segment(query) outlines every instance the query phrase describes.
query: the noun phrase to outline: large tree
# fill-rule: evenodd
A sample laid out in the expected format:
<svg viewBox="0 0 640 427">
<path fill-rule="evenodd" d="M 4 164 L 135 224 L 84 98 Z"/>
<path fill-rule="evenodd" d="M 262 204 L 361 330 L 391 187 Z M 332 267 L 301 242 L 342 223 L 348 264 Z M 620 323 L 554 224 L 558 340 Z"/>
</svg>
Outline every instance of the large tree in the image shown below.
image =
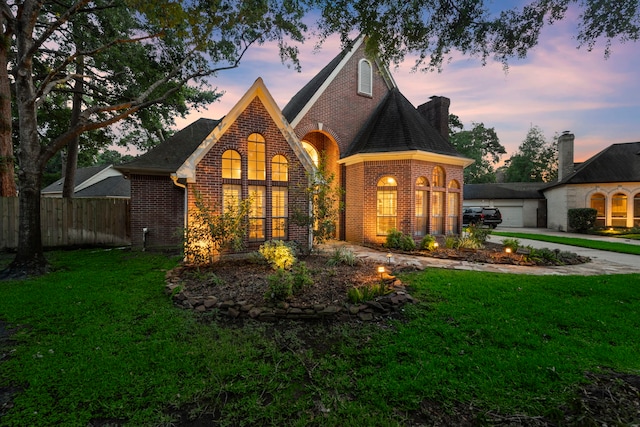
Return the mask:
<svg viewBox="0 0 640 427">
<path fill-rule="evenodd" d="M 547 141 L 542 130 L 537 126 L 532 126 L 529 130 L 524 140 L 519 147 L 516 153 L 506 160 L 503 169 L 505 182 L 550 182 L 557 178 L 557 137 L 554 137 L 552 141 Z"/>
<path fill-rule="evenodd" d="M 496 181 L 496 173 L 494 166 L 499 162 L 502 155 L 506 153 L 505 147 L 501 145 L 494 128 L 486 128 L 483 123 L 472 123 L 472 130 L 464 130 L 464 127 L 457 116 L 450 114 L 450 140 L 458 152 L 467 157 L 475 160 L 473 164 L 464 169 L 464 179 L 465 183 L 488 183 Z"/>
<path fill-rule="evenodd" d="M 107 127 L 131 117 L 145 109 L 168 102 L 188 83 L 192 87 L 202 87 L 204 79 L 222 70 L 236 67 L 249 45 L 277 39 L 283 57 L 292 58 L 297 64 L 296 50 L 287 44 L 288 37 L 300 42 L 304 26 L 300 21 L 303 14 L 297 2 L 209 0 L 194 0 L 189 2 L 129 0 L 78 0 L 66 3 L 54 1 L 20 0 L 4 1 L 0 4 L 5 37 L 0 46 L 0 57 L 11 58 L 8 67 L 15 86 L 14 102 L 17 108 L 19 143 L 18 155 L 19 203 L 20 210 L 18 247 L 14 261 L 2 274 L 13 277 L 44 273 L 48 268 L 43 252 L 40 225 L 40 191 L 43 172 L 49 159 L 83 133 Z M 54 137 L 43 140 L 38 111 L 59 94 L 58 88 L 70 86 L 75 90 L 85 91 L 77 82 L 94 89 L 91 98 L 78 99 L 70 124 Z M 79 43 L 77 29 L 89 23 L 100 29 Z M 144 54 L 144 67 L 131 65 L 130 61 L 142 61 L 141 50 Z M 0 112 L 1 117 L 9 117 L 12 111 L 5 109 Z M 110 63 L 111 67 L 98 67 L 101 62 Z M 92 74 L 92 67 L 101 71 Z"/>
</svg>

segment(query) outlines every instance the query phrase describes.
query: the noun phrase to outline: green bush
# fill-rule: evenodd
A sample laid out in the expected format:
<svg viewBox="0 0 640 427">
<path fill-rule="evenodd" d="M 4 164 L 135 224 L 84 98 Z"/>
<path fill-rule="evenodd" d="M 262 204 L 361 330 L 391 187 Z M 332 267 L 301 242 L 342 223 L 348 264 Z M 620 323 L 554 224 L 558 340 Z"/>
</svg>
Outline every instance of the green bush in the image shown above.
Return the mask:
<svg viewBox="0 0 640 427">
<path fill-rule="evenodd" d="M 387 291 L 386 286 L 382 283 L 375 284 L 366 286 L 350 288 L 347 292 L 348 299 L 351 303 L 356 304 L 368 301 L 373 301 L 376 297 L 384 295 Z"/>
<path fill-rule="evenodd" d="M 597 210 L 592 208 L 575 208 L 568 210 L 568 222 L 569 228 L 577 232 L 581 233 L 585 233 L 594 227 L 596 222 L 597 216 Z"/>
<path fill-rule="evenodd" d="M 447 235 L 444 242 L 445 248 L 450 249 L 456 249 L 458 246 L 458 240 L 457 236 Z"/>
<path fill-rule="evenodd" d="M 306 265 L 306 262 L 300 261 L 295 263 L 292 269 L 293 283 L 292 282 L 293 293 L 296 293 L 308 286 L 313 285 L 313 280 L 311 276 L 310 271 Z"/>
<path fill-rule="evenodd" d="M 359 261 L 355 253 L 351 249 L 343 247 L 336 247 L 327 262 L 328 265 L 333 266 L 343 264 L 351 266 L 355 266 Z"/>
<path fill-rule="evenodd" d="M 422 250 L 426 250 L 431 251 L 435 249 L 436 247 L 436 238 L 431 235 L 425 235 L 422 239 L 418 247 Z"/>
<path fill-rule="evenodd" d="M 510 248 L 512 252 L 516 252 L 519 248 L 520 247 L 520 243 L 518 239 L 512 238 L 506 238 L 508 239 L 503 239 L 501 242 L 504 247 L 506 248 Z"/>
<path fill-rule="evenodd" d="M 455 244 L 454 248 L 457 249 L 479 249 L 483 247 L 483 246 L 479 241 L 475 239 L 470 236 L 465 236 L 467 237 L 461 237 L 457 238 Z"/>
<path fill-rule="evenodd" d="M 390 249 L 398 249 L 406 251 L 411 251 L 416 249 L 416 243 L 410 235 L 405 235 L 400 231 L 396 229 L 391 229 L 387 234 L 386 242 L 383 246 Z"/>
<path fill-rule="evenodd" d="M 473 239 L 478 245 L 478 247 L 483 247 L 487 240 L 489 235 L 492 233 L 492 229 L 479 226 L 480 225 L 471 225 L 465 230 L 468 234 L 469 238 Z"/>
<path fill-rule="evenodd" d="M 268 288 L 267 292 L 265 294 L 265 299 L 275 301 L 283 301 L 289 298 L 293 295 L 294 278 L 292 274 L 279 267 L 274 274 L 267 276 Z"/>
<path fill-rule="evenodd" d="M 266 242 L 260 246 L 259 251 L 260 253 L 275 270 L 280 269 L 288 270 L 292 267 L 296 260 L 295 255 L 295 250 L 288 244 L 280 240 L 272 240 Z"/>
</svg>

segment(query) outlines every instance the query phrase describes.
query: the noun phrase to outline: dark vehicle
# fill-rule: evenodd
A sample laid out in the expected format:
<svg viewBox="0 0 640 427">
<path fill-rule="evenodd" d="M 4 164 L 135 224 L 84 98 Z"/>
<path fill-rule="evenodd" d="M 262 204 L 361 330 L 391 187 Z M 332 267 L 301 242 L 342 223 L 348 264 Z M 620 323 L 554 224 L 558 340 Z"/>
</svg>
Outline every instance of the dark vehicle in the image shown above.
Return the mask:
<svg viewBox="0 0 640 427">
<path fill-rule="evenodd" d="M 480 207 L 470 207 L 466 208 L 463 208 L 463 225 L 486 225 L 492 228 L 496 228 L 502 221 L 501 213 L 498 208 Z"/>
</svg>

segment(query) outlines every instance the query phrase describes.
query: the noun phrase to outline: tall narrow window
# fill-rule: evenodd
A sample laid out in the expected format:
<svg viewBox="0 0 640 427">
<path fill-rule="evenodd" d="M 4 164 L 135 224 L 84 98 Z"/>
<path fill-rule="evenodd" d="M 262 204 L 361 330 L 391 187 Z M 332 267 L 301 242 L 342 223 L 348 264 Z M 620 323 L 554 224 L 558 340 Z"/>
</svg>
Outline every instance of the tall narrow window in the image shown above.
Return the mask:
<svg viewBox="0 0 640 427">
<path fill-rule="evenodd" d="M 448 204 L 447 209 L 448 213 L 447 218 L 447 234 L 459 234 L 459 211 L 460 207 L 459 200 L 459 193 L 450 192 L 448 195 Z"/>
<path fill-rule="evenodd" d="M 640 193 L 637 193 L 634 197 L 633 203 L 634 203 L 633 207 L 634 217 L 633 226 L 636 227 L 640 227 Z"/>
<path fill-rule="evenodd" d="M 272 238 L 286 239 L 287 237 L 288 200 L 288 187 L 272 187 Z"/>
<path fill-rule="evenodd" d="M 280 155 L 275 155 L 272 160 L 272 181 L 288 181 L 288 164 L 287 160 L 284 156 Z"/>
<path fill-rule="evenodd" d="M 444 187 L 445 183 L 445 175 L 444 171 L 441 167 L 437 166 L 433 169 L 432 184 L 435 187 Z"/>
<path fill-rule="evenodd" d="M 248 163 L 248 180 L 266 180 L 265 155 L 265 141 L 261 134 L 254 133 L 249 136 L 247 149 Z"/>
<path fill-rule="evenodd" d="M 386 235 L 389 230 L 396 228 L 397 208 L 397 181 L 392 177 L 388 176 L 380 179 L 377 185 L 377 235 Z"/>
<path fill-rule="evenodd" d="M 622 193 L 617 193 L 613 195 L 611 200 L 612 204 L 611 210 L 612 222 L 612 226 L 619 227 L 627 227 L 627 196 Z"/>
<path fill-rule="evenodd" d="M 249 214 L 249 241 L 260 241 L 265 240 L 265 223 L 266 219 L 265 198 L 265 187 L 261 186 L 249 186 L 248 188 L 251 199 L 251 204 Z"/>
<path fill-rule="evenodd" d="M 424 177 L 420 177 L 416 180 L 415 203 L 415 210 L 416 224 L 414 234 L 417 236 L 423 236 L 428 234 L 428 180 Z"/>
<path fill-rule="evenodd" d="M 359 63 L 358 82 L 358 93 L 362 95 L 372 96 L 372 86 L 373 80 L 372 67 L 371 62 L 365 59 L 361 59 Z"/>
<path fill-rule="evenodd" d="M 432 234 L 444 234 L 444 205 L 445 201 L 444 199 L 445 193 L 441 191 L 433 191 L 432 210 Z"/>
<path fill-rule="evenodd" d="M 590 208 L 596 209 L 597 213 L 596 222 L 596 226 L 604 227 L 606 219 L 606 212 L 605 208 L 606 204 L 606 199 L 604 195 L 599 193 L 595 193 L 597 194 L 592 195 L 590 201 Z"/>
<path fill-rule="evenodd" d="M 241 159 L 240 155 L 237 151 L 233 150 L 226 150 L 222 155 L 222 178 L 239 179 L 241 178 Z"/>
</svg>

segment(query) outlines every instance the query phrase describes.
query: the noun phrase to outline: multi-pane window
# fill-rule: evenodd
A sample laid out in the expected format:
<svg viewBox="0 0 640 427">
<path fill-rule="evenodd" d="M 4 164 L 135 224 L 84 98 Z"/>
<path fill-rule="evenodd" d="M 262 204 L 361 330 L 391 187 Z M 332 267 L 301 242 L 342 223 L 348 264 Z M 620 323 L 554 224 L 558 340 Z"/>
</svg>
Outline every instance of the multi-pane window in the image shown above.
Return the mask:
<svg viewBox="0 0 640 427">
<path fill-rule="evenodd" d="M 256 133 L 252 133 L 247 140 L 248 144 L 247 146 L 248 168 L 248 180 L 266 180 L 265 141 L 261 134 Z"/>
<path fill-rule="evenodd" d="M 239 185 L 223 184 L 223 208 L 225 212 L 233 211 L 239 207 L 241 199 L 241 186 Z"/>
<path fill-rule="evenodd" d="M 445 180 L 445 176 L 444 171 L 440 166 L 436 166 L 433 171 L 432 182 L 433 186 L 436 187 L 444 187 Z"/>
<path fill-rule="evenodd" d="M 611 202 L 612 202 L 611 210 L 612 222 L 612 226 L 626 227 L 627 223 L 627 196 L 622 193 L 617 193 L 612 196 Z"/>
<path fill-rule="evenodd" d="M 288 187 L 272 187 L 272 238 L 277 238 L 286 239 L 287 237 L 288 200 Z"/>
<path fill-rule="evenodd" d="M 606 199 L 604 195 L 599 193 L 597 193 L 591 196 L 590 205 L 591 209 L 596 209 L 597 213 L 596 224 L 598 226 L 605 226 L 606 216 L 605 203 L 606 205 Z"/>
<path fill-rule="evenodd" d="M 432 234 L 444 234 L 444 197 L 445 193 L 437 191 L 433 192 L 432 207 Z"/>
<path fill-rule="evenodd" d="M 377 235 L 386 235 L 389 230 L 396 228 L 397 208 L 397 182 L 394 177 L 387 176 L 379 179 L 377 186 Z"/>
<path fill-rule="evenodd" d="M 425 236 L 428 232 L 428 180 L 424 177 L 420 177 L 416 180 L 415 203 L 415 215 L 416 219 L 415 236 Z"/>
<path fill-rule="evenodd" d="M 228 150 L 223 153 L 222 158 L 222 178 L 237 179 L 241 179 L 241 159 L 240 155 L 237 151 L 233 150 Z"/>
<path fill-rule="evenodd" d="M 459 200 L 459 193 L 448 193 L 448 205 L 447 230 L 447 234 L 458 234 L 459 220 L 459 211 L 460 207 Z"/>
<path fill-rule="evenodd" d="M 260 241 L 265 239 L 266 206 L 265 197 L 265 186 L 249 186 L 248 188 L 251 201 L 249 212 L 249 241 Z"/>
<path fill-rule="evenodd" d="M 272 177 L 272 181 L 288 181 L 288 164 L 287 160 L 284 156 L 280 155 L 275 155 L 272 160 L 272 171 L 271 169 Z"/>
<path fill-rule="evenodd" d="M 634 215 L 634 219 L 633 226 L 636 227 L 640 227 L 640 193 L 637 193 L 634 197 L 633 204 L 634 202 L 633 209 Z"/>
<path fill-rule="evenodd" d="M 371 62 L 365 59 L 361 59 L 359 62 L 358 83 L 358 93 L 363 95 L 372 96 L 373 75 Z"/>
</svg>

